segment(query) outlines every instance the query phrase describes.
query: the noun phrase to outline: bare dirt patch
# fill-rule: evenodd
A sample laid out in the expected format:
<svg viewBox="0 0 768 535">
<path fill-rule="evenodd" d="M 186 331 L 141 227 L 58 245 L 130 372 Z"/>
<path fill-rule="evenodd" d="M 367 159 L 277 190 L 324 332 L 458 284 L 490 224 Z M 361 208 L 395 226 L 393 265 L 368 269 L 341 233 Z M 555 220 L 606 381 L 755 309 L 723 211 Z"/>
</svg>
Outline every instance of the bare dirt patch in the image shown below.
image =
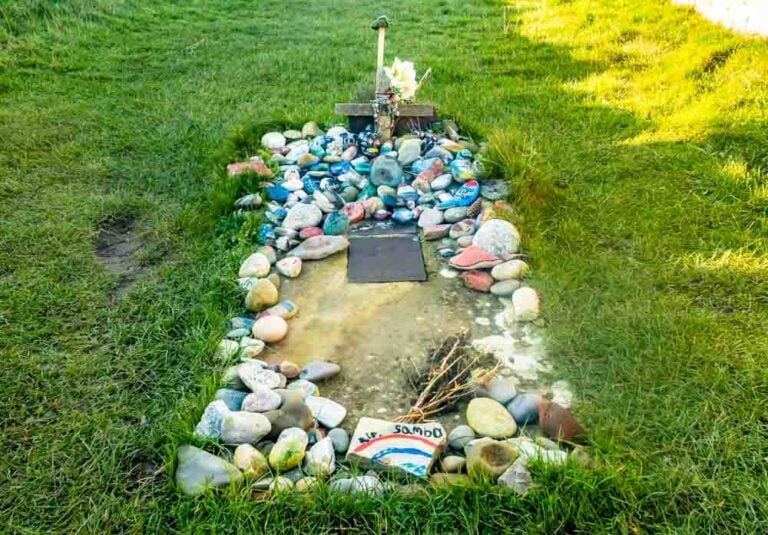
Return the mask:
<svg viewBox="0 0 768 535">
<path fill-rule="evenodd" d="M 140 265 L 136 253 L 146 245 L 135 229 L 135 216 L 127 213 L 104 221 L 99 225 L 94 252 L 97 258 L 108 271 L 119 278 L 118 284 L 110 299 L 113 303 L 120 298 L 144 273 L 144 268 Z"/>
</svg>

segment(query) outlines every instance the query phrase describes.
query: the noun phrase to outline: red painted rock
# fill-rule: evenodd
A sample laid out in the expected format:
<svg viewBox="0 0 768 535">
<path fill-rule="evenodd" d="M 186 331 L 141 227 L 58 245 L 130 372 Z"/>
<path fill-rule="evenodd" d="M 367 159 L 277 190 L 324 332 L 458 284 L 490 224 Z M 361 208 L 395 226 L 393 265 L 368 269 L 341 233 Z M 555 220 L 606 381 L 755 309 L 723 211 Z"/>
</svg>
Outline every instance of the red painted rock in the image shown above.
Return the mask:
<svg viewBox="0 0 768 535">
<path fill-rule="evenodd" d="M 341 212 L 347 215 L 350 224 L 356 223 L 363 220 L 365 217 L 365 208 L 363 204 L 359 202 L 353 202 L 355 203 L 350 203 L 341 208 Z"/>
<path fill-rule="evenodd" d="M 576 442 L 585 437 L 585 430 L 579 421 L 571 414 L 569 410 L 554 402 L 545 402 L 540 405 L 538 422 L 540 427 L 547 437 L 560 441 Z"/>
<path fill-rule="evenodd" d="M 430 167 L 425 170 L 421 172 L 417 175 L 416 180 L 423 181 L 430 183 L 438 176 L 443 173 L 444 166 L 442 161 L 437 157 L 430 165 Z"/>
<path fill-rule="evenodd" d="M 463 281 L 466 287 L 472 290 L 485 293 L 489 292 L 492 285 L 493 285 L 494 281 L 490 274 L 486 272 L 477 270 L 471 270 L 461 273 L 459 276 Z"/>
<path fill-rule="evenodd" d="M 316 236 L 322 235 L 323 233 L 322 229 L 318 227 L 308 227 L 303 229 L 299 233 L 299 237 L 303 240 Z"/>
<path fill-rule="evenodd" d="M 494 255 L 487 252 L 479 247 L 473 245 L 464 249 L 458 254 L 454 256 L 449 260 L 449 264 L 453 267 L 460 270 L 470 270 L 486 268 L 491 268 L 501 263 L 501 259 Z"/>
<path fill-rule="evenodd" d="M 441 224 L 437 225 L 433 225 L 424 227 L 423 230 L 424 238 L 430 241 L 444 238 L 448 235 L 451 225 L 447 224 Z"/>
<path fill-rule="evenodd" d="M 257 159 L 243 162 L 230 163 L 227 167 L 228 176 L 235 176 L 241 173 L 248 172 L 252 172 L 266 178 L 274 178 L 274 172 L 266 166 L 263 161 Z"/>
</svg>

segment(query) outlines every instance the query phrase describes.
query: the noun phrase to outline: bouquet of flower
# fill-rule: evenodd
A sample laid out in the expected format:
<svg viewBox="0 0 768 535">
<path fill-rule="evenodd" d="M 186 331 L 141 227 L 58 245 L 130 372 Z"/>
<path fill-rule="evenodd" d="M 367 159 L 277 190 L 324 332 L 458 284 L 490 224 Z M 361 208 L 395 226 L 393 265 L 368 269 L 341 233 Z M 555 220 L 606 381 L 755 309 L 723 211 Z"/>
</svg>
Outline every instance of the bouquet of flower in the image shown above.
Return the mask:
<svg viewBox="0 0 768 535">
<path fill-rule="evenodd" d="M 416 77 L 416 71 L 413 62 L 400 60 L 396 57 L 391 67 L 384 67 L 384 73 L 388 79 L 391 91 L 397 101 L 402 101 L 409 102 L 413 100 L 417 91 L 421 86 L 428 76 L 431 70 L 429 70 L 422 76 L 421 80 L 417 82 Z"/>
</svg>

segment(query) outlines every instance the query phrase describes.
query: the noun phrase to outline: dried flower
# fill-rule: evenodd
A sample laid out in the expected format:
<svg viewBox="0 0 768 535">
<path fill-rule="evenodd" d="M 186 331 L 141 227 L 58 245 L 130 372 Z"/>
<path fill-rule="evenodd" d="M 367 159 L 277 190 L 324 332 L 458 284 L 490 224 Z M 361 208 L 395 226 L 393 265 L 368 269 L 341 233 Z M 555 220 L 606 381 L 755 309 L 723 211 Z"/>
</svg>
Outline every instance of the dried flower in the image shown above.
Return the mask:
<svg viewBox="0 0 768 535">
<path fill-rule="evenodd" d="M 418 85 L 415 68 L 413 63 L 408 61 L 402 61 L 396 57 L 392 66 L 384 68 L 384 72 L 389 79 L 392 88 L 401 100 L 408 101 L 414 98 Z"/>
</svg>

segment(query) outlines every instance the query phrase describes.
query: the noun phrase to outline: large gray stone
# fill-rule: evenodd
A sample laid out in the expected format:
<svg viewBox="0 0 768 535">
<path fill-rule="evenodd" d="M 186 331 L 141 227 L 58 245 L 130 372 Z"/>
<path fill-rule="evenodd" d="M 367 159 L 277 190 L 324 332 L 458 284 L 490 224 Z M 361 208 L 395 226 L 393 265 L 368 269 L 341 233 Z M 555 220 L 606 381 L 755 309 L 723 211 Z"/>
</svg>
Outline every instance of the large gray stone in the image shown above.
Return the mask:
<svg viewBox="0 0 768 535">
<path fill-rule="evenodd" d="M 216 456 L 190 445 L 184 445 L 179 448 L 177 455 L 177 465 L 175 480 L 177 487 L 187 495 L 197 495 L 202 493 L 209 487 L 221 487 L 240 480 L 243 476 L 234 465 Z"/>
<path fill-rule="evenodd" d="M 518 252 L 521 238 L 518 230 L 510 223 L 504 220 L 498 219 L 492 219 L 483 223 L 473 238 L 473 244 L 491 254 L 498 256 L 502 256 L 512 254 Z"/>
<path fill-rule="evenodd" d="M 256 444 L 271 431 L 271 427 L 270 422 L 263 414 L 240 411 L 238 412 L 232 412 L 223 418 L 221 428 L 221 439 L 224 444 Z"/>
</svg>

